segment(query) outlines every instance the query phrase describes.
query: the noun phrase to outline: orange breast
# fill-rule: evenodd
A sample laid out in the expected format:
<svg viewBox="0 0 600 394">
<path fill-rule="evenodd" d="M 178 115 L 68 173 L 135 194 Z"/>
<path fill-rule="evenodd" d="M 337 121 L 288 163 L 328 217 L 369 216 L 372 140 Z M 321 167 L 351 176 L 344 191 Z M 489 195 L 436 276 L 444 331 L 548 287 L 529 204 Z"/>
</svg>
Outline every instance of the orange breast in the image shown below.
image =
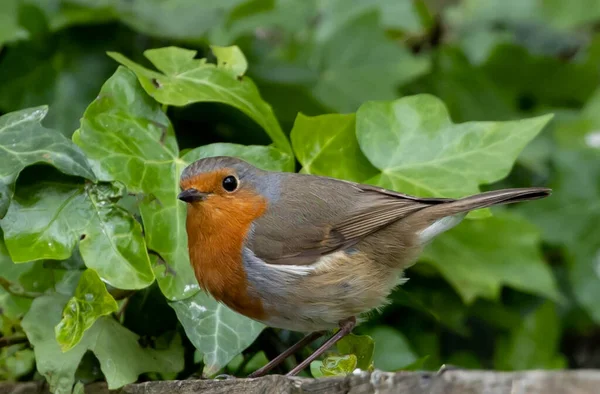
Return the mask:
<svg viewBox="0 0 600 394">
<path fill-rule="evenodd" d="M 267 204 L 264 198 L 244 190 L 241 190 L 229 196 L 225 195 L 211 195 L 203 202 L 188 206 L 187 223 L 188 243 L 191 263 L 200 286 L 217 300 L 222 302 L 237 312 L 254 319 L 264 320 L 266 316 L 260 299 L 250 296 L 248 290 L 248 283 L 242 259 L 242 250 L 244 242 L 253 220 L 262 215 L 266 209 Z"/>
</svg>

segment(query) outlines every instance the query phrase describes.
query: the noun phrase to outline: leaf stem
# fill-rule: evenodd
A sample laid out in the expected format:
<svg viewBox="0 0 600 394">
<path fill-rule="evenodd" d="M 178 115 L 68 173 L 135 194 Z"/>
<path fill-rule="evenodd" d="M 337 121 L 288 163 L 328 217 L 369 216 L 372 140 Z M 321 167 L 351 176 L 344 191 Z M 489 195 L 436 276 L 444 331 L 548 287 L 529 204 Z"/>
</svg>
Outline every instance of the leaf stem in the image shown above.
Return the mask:
<svg viewBox="0 0 600 394">
<path fill-rule="evenodd" d="M 116 313 L 115 314 L 116 319 L 120 322 L 121 322 L 121 319 L 131 299 L 131 297 L 128 297 L 124 299 L 120 307 Z"/>
<path fill-rule="evenodd" d="M 17 284 L 15 284 L 0 276 L 0 286 L 6 290 L 9 293 L 13 295 L 28 298 L 36 298 L 43 295 L 43 293 L 27 291 Z"/>
<path fill-rule="evenodd" d="M 16 336 L 6 337 L 0 337 L 0 348 L 6 347 L 17 344 L 24 343 L 28 342 L 28 338 L 26 336 L 22 335 L 14 335 Z"/>
<path fill-rule="evenodd" d="M 113 288 L 112 288 L 108 290 L 112 297 L 117 301 L 129 298 L 130 297 L 137 292 L 135 291 L 137 290 L 125 290 Z"/>
</svg>

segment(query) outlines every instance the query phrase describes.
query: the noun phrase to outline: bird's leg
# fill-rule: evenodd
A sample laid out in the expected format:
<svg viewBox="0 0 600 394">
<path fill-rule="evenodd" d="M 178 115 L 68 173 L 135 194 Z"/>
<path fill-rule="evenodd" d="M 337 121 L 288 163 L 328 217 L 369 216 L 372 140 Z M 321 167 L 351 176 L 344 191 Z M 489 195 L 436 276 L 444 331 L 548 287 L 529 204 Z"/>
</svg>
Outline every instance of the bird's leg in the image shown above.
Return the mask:
<svg viewBox="0 0 600 394">
<path fill-rule="evenodd" d="M 443 364 L 438 371 L 436 375 L 439 376 L 443 375 L 446 372 L 456 370 L 464 370 L 464 368 L 448 364 Z"/>
<path fill-rule="evenodd" d="M 288 373 L 286 376 L 294 376 L 305 368 L 313 361 L 339 341 L 341 339 L 352 331 L 356 324 L 356 317 L 352 317 L 345 320 L 340 321 L 340 330 L 336 333 L 306 359 Z"/>
<path fill-rule="evenodd" d="M 317 331 L 309 334 L 304 337 L 299 341 L 289 348 L 287 349 L 261 368 L 255 371 L 248 376 L 248 378 L 254 378 L 259 377 L 264 375 L 274 368 L 280 364 L 287 358 L 314 341 L 324 335 L 325 332 L 321 331 Z"/>
</svg>

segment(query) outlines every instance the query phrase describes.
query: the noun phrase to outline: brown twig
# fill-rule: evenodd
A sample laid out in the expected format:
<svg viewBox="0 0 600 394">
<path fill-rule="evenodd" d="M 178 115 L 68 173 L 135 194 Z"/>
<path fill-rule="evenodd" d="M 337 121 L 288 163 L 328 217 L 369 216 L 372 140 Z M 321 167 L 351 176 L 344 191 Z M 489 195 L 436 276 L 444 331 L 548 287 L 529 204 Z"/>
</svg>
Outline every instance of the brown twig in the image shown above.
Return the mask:
<svg viewBox="0 0 600 394">
<path fill-rule="evenodd" d="M 17 344 L 29 342 L 26 336 L 20 335 L 15 335 L 17 336 L 7 337 L 0 337 L 0 348 L 1 348 Z"/>
<path fill-rule="evenodd" d="M 0 286 L 6 290 L 9 293 L 13 295 L 28 298 L 35 298 L 43 295 L 43 293 L 26 291 L 19 285 L 13 283 L 2 277 L 0 277 Z"/>
<path fill-rule="evenodd" d="M 120 307 L 116 313 L 115 314 L 116 319 L 120 322 L 123 315 L 131 299 L 131 297 L 128 297 L 124 299 Z"/>
<path fill-rule="evenodd" d="M 115 288 L 111 288 L 110 290 L 109 288 L 109 292 L 113 297 L 117 301 L 129 298 L 130 297 L 137 292 L 135 291 L 137 290 L 124 290 Z"/>
</svg>

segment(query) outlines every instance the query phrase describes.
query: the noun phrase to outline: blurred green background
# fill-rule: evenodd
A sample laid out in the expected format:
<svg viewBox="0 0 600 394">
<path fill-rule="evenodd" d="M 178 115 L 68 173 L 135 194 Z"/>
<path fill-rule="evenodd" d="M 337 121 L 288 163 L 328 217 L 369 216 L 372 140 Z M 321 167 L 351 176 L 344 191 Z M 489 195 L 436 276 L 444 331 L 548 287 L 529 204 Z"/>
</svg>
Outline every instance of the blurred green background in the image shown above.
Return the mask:
<svg viewBox="0 0 600 394">
<path fill-rule="evenodd" d="M 388 100 L 426 92 L 444 101 L 453 122 L 515 120 L 553 112 L 554 118 L 520 155 L 508 178 L 484 188 L 548 186 L 555 190 L 551 199 L 511 207 L 492 218 L 466 221 L 426 251 L 421 262 L 407 271 L 408 282 L 392 294 L 393 303 L 355 331 L 375 339 L 374 367 L 390 371 L 409 368 L 437 370 L 444 362 L 466 368 L 513 370 L 537 368 L 600 368 L 600 79 L 600 0 L 430 0 L 253 0 L 196 1 L 183 0 L 2 0 L 0 7 L 0 113 L 46 104 L 51 108 L 43 124 L 70 137 L 79 126 L 83 113 L 118 66 L 105 52 L 113 50 L 151 68 L 143 53 L 146 49 L 173 46 L 199 50 L 198 56 L 214 61 L 209 45 L 238 45 L 248 59 L 247 75 L 255 82 L 264 100 L 270 104 L 284 131 L 288 136 L 298 113 L 309 115 L 355 112 L 367 100 Z M 262 128 L 232 106 L 204 102 L 167 109 L 181 151 L 216 142 L 263 145 L 271 142 Z M 150 342 L 178 328 L 177 318 L 155 285 L 131 296 L 123 325 Z M 224 370 L 242 375 L 263 364 L 300 336 L 296 333 L 267 330 Z M 26 344 L 1 348 L 0 379 L 36 379 L 30 347 Z M 141 379 L 186 377 L 199 370 L 199 356 L 184 335 L 185 367 L 179 374 L 144 374 Z M 88 352 L 77 372 L 83 382 L 101 378 L 97 360 Z M 0 289 L 0 308 L 26 311 L 29 303 Z M 8 337 L 20 332 L 21 315 L 3 315 L 2 335 Z M 23 287 L 42 286 L 33 271 L 12 272 Z M 561 294 L 551 297 L 541 289 L 548 274 Z"/>
</svg>

